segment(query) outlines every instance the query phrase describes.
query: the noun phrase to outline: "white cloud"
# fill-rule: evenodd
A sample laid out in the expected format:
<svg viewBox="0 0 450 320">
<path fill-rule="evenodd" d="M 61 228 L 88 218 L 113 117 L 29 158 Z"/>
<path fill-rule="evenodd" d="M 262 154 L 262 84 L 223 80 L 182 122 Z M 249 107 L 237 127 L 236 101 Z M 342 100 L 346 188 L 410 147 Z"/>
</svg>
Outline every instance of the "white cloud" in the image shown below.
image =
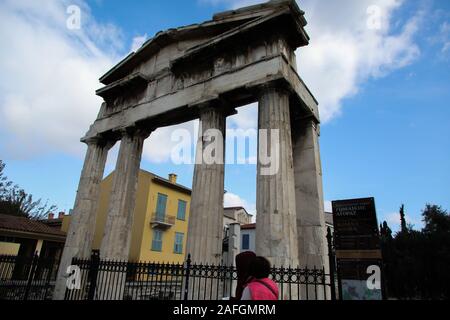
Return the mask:
<svg viewBox="0 0 450 320">
<path fill-rule="evenodd" d="M 147 39 L 148 38 L 147 34 L 145 34 L 141 36 L 137 36 L 133 38 L 131 47 L 131 51 L 136 52 L 144 43 Z"/>
<path fill-rule="evenodd" d="M 418 47 L 414 42 L 414 37 L 422 17 L 421 12 L 401 25 L 398 32 L 392 32 L 394 22 L 392 18 L 393 13 L 402 5 L 403 1 L 397 0 L 363 0 L 357 1 L 344 0 L 335 2 L 305 1 L 301 2 L 301 8 L 305 11 L 308 22 L 307 30 L 311 38 L 310 45 L 297 51 L 297 57 L 299 72 L 319 102 L 322 121 L 326 122 L 340 114 L 343 100 L 356 94 L 361 85 L 370 78 L 376 78 L 384 76 L 392 71 L 409 65 L 417 58 L 420 52 Z M 380 29 L 368 28 L 368 21 L 371 17 L 367 12 L 367 8 L 374 5 L 380 9 Z"/>
<path fill-rule="evenodd" d="M 43 5 L 39 2 L 22 0 L 16 1 L 8 0 L 0 3 L 0 41 L 5 44 L 0 52 L 0 129 L 2 133 L 0 144 L 11 156 L 30 156 L 41 153 L 58 152 L 81 154 L 82 146 L 78 139 L 88 128 L 97 114 L 101 101 L 93 92 L 100 86 L 97 78 L 119 60 L 118 52 L 123 48 L 123 35 L 115 25 L 96 23 L 85 3 L 80 0 L 51 1 Z M 383 76 L 414 61 L 420 51 L 413 40 L 420 18 L 420 14 L 400 26 L 399 32 L 392 34 L 392 12 L 401 6 L 402 0 L 372 0 L 331 2 L 306 0 L 299 4 L 305 10 L 309 24 L 306 29 L 312 37 L 310 46 L 298 50 L 299 72 L 320 102 L 322 121 L 328 121 L 339 113 L 344 99 L 357 93 L 361 84 L 369 78 Z M 146 145 L 144 157 L 153 162 L 166 162 L 169 158 L 170 128 L 163 128 L 153 133 Z M 246 129 L 257 127 L 257 110 L 254 103 L 251 108 L 239 108 L 239 114 L 229 119 L 230 126 Z M 367 28 L 367 7 L 374 4 L 383 9 L 382 30 L 375 31 Z M 74 3 L 81 7 L 81 30 L 69 30 L 66 26 L 67 6 Z M 201 0 L 205 3 L 227 3 L 231 7 L 238 7 L 262 1 L 222 0 Z M 131 49 L 135 50 L 146 40 L 147 34 L 134 37 Z M 444 33 L 448 29 L 445 24 L 441 28 Z"/>
<path fill-rule="evenodd" d="M 344 99 L 351 97 L 356 94 L 363 83 L 369 79 L 382 77 L 397 69 L 404 67 L 412 63 L 420 55 L 420 50 L 414 42 L 414 37 L 424 13 L 419 12 L 406 22 L 393 21 L 392 14 L 403 5 L 404 0 L 351 0 L 329 1 L 303 0 L 299 2 L 300 8 L 306 12 L 306 18 L 308 22 L 306 29 L 311 37 L 310 45 L 296 51 L 299 73 L 313 93 L 319 102 L 321 120 L 326 123 L 340 114 Z M 227 4 L 230 8 L 234 8 L 267 1 L 225 0 L 199 0 L 203 3 L 216 4 Z M 244 123 L 257 119 L 256 109 L 243 115 L 239 122 Z M 373 17 L 373 8 L 378 9 L 380 29 L 370 28 Z M 394 25 L 401 30 L 393 32 Z"/>
<path fill-rule="evenodd" d="M 14 1 L 3 1 L 0 5 L 0 40 L 3 44 L 0 53 L 0 127 L 2 134 L 0 143 L 10 157 L 26 157 L 55 151 L 76 154 L 81 154 L 84 146 L 78 141 L 97 114 L 102 100 L 93 93 L 99 86 L 98 77 L 109 68 L 119 58 L 112 53 L 120 49 L 118 41 L 121 37 L 120 31 L 112 25 L 97 24 L 90 15 L 89 8 L 82 2 L 71 0 L 70 4 L 76 3 L 81 9 L 81 29 L 72 31 L 66 27 L 68 1 L 50 1 L 43 4 L 37 1 Z"/>
<path fill-rule="evenodd" d="M 237 128 L 245 130 L 248 129 L 256 129 L 258 120 L 257 113 L 257 103 L 253 103 L 246 106 L 241 107 L 237 109 L 238 113 L 227 118 L 227 127 L 232 128 Z"/>
<path fill-rule="evenodd" d="M 178 129 L 187 130 L 189 134 L 191 150 L 190 159 L 194 160 L 195 154 L 194 144 L 196 143 L 198 132 L 198 120 L 196 120 L 168 127 L 159 128 L 151 133 L 150 137 L 145 141 L 143 153 L 143 158 L 152 163 L 163 163 L 171 161 L 171 153 L 173 148 L 181 142 L 172 140 L 172 133 Z"/>
<path fill-rule="evenodd" d="M 123 46 L 123 38 L 119 29 L 111 24 L 98 24 L 90 14 L 89 8 L 84 2 L 78 1 L 74 2 L 81 8 L 81 30 L 69 30 L 66 26 L 68 15 L 66 11 L 70 1 L 49 2 L 45 5 L 29 1 L 8 1 L 0 4 L 0 40 L 8 45 L 3 47 L 0 53 L 0 67 L 3 72 L 0 76 L 0 128 L 3 132 L 0 144 L 8 153 L 9 157 L 27 157 L 50 152 L 60 152 L 80 155 L 84 154 L 84 146 L 79 141 L 97 115 L 102 100 L 95 95 L 95 90 L 102 86 L 97 78 L 106 71 L 120 59 L 117 53 Z M 197 136 L 195 121 L 156 130 L 145 143 L 143 158 L 153 163 L 169 162 L 172 147 L 177 143 L 171 140 L 172 131 L 181 128 L 190 130 L 193 144 Z M 249 113 L 247 108 L 241 108 L 240 113 L 243 117 L 234 117 L 230 123 L 237 122 L 239 127 L 256 127 L 255 119 L 245 117 Z M 130 50 L 135 51 L 147 40 L 147 33 L 133 38 Z M 118 145 L 108 158 L 108 168 L 112 166 L 117 155 Z M 16 32 L 10 33 L 11 28 Z"/>
<path fill-rule="evenodd" d="M 381 223 L 384 221 L 386 221 L 389 227 L 395 231 L 398 231 L 400 228 L 400 216 L 399 212 L 390 212 L 383 215 L 382 214 L 382 219 L 378 222 Z M 405 218 L 407 225 L 413 224 L 415 230 L 416 229 L 420 228 L 423 226 L 423 222 L 410 215 L 406 213 Z"/>
<path fill-rule="evenodd" d="M 441 52 L 444 53 L 450 52 L 450 23 L 446 21 L 441 24 L 440 29 L 439 41 L 442 43 L 442 47 Z"/>
<path fill-rule="evenodd" d="M 242 198 L 238 195 L 234 194 L 230 192 L 226 192 L 224 195 L 224 207 L 232 207 L 241 206 L 245 208 L 249 213 L 255 215 L 256 213 L 256 205 Z"/>
</svg>

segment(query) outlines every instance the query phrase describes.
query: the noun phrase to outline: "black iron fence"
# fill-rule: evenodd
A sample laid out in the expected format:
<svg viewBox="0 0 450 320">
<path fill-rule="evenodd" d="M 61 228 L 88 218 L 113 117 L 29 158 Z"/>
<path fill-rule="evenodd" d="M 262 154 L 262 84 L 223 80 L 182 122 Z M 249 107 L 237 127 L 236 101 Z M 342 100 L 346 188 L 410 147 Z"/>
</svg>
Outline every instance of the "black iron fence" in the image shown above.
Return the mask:
<svg viewBox="0 0 450 320">
<path fill-rule="evenodd" d="M 71 300 L 209 300 L 230 299 L 234 294 L 237 281 L 236 267 L 219 265 L 208 265 L 191 263 L 190 258 L 183 264 L 170 264 L 116 261 L 105 261 L 99 259 L 98 252 L 94 252 L 89 260 L 73 259 L 72 268 L 73 273 L 69 276 L 65 299 Z M 281 268 L 273 267 L 270 276 L 278 285 L 280 293 L 279 298 L 287 300 L 319 300 L 334 299 L 334 282 L 333 277 L 326 273 L 324 268 Z"/>
<path fill-rule="evenodd" d="M 189 257 L 184 264 L 150 263 L 100 260 L 96 251 L 89 260 L 73 259 L 69 275 L 66 280 L 67 287 L 65 297 L 68 300 L 213 300 L 230 299 L 234 294 L 237 281 L 236 267 L 219 265 L 207 265 L 191 263 Z M 20 258 L 16 256 L 0 256 L 0 299 L 15 300 L 46 300 L 52 298 L 58 265 L 52 260 L 40 258 L 36 256 L 29 258 Z M 335 290 L 333 277 L 326 273 L 324 268 L 291 268 L 273 267 L 270 276 L 278 285 L 280 294 L 278 298 L 288 300 L 310 300 L 333 299 Z"/>
<path fill-rule="evenodd" d="M 90 259 L 73 259 L 66 280 L 66 288 L 65 299 L 70 300 L 214 300 L 229 299 L 233 297 L 237 283 L 237 272 L 234 266 L 200 264 L 192 263 L 189 257 L 183 264 L 133 262 L 123 261 L 106 261 L 100 259 L 98 251 L 94 251 Z M 43 300 L 52 298 L 58 267 L 54 260 L 41 258 L 37 256 L 27 258 L 23 258 L 15 256 L 0 256 L 0 299 L 17 300 Z M 270 276 L 279 286 L 279 299 L 286 300 L 332 300 L 336 299 L 335 257 L 333 251 L 331 233 L 328 229 L 329 264 L 326 272 L 324 266 L 308 268 L 272 267 Z"/>
<path fill-rule="evenodd" d="M 53 259 L 49 259 L 41 258 L 37 255 L 30 257 L 22 257 L 6 255 L 0 255 L 0 299 L 5 300 L 42 300 L 51 299 L 56 277 L 58 265 Z"/>
</svg>

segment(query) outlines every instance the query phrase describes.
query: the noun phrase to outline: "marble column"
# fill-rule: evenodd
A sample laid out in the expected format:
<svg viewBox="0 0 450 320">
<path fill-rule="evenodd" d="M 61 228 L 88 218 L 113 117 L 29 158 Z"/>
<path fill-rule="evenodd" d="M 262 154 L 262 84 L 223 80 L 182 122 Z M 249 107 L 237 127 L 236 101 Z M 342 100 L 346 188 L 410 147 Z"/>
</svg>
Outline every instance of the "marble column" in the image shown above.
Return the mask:
<svg viewBox="0 0 450 320">
<path fill-rule="evenodd" d="M 240 253 L 241 245 L 241 225 L 238 223 L 231 223 L 229 226 L 228 248 L 227 257 L 227 265 L 236 267 L 236 256 Z M 228 277 L 226 282 L 226 286 L 225 291 L 226 296 L 234 296 L 236 289 L 237 281 L 229 281 L 230 277 Z"/>
<path fill-rule="evenodd" d="M 295 214 L 296 210 L 294 188 L 294 179 L 289 102 L 289 92 L 281 87 L 271 86 L 263 86 L 259 95 L 258 118 L 258 126 L 259 130 L 258 141 L 257 190 L 256 243 L 256 253 L 269 259 L 271 263 L 281 267 L 298 266 L 297 230 Z"/>
<path fill-rule="evenodd" d="M 136 194 L 142 152 L 144 141 L 148 136 L 148 131 L 133 128 L 125 130 L 122 134 L 121 142 L 112 184 L 107 218 L 100 250 L 100 258 L 103 260 L 124 261 L 128 261 L 132 232 Z M 120 300 L 124 299 L 124 293 L 126 277 L 126 269 L 121 270 L 117 269 L 114 272 L 100 271 L 97 280 L 97 287 L 95 295 L 95 300 Z"/>
<path fill-rule="evenodd" d="M 127 130 L 122 137 L 112 185 L 107 218 L 100 250 L 100 259 L 128 260 L 129 251 L 133 221 L 137 185 L 144 140 L 148 137 L 149 133 L 141 130 Z"/>
<path fill-rule="evenodd" d="M 67 273 L 67 268 L 71 263 L 73 257 L 82 258 L 89 258 L 91 253 L 92 244 L 94 236 L 100 186 L 103 177 L 108 151 L 114 142 L 110 142 L 96 139 L 98 140 L 89 140 L 87 143 L 88 147 L 80 179 L 77 193 L 65 244 L 58 271 L 53 298 L 56 300 L 60 300 L 64 299 L 66 287 Z"/>
<path fill-rule="evenodd" d="M 187 249 L 186 253 L 191 254 L 191 259 L 193 263 L 210 263 L 217 264 L 221 262 L 223 237 L 223 208 L 224 186 L 224 148 L 226 115 L 223 108 L 213 106 L 202 107 L 200 111 L 200 117 L 199 132 L 196 151 L 196 162 L 194 171 L 187 240 Z"/>
<path fill-rule="evenodd" d="M 322 174 L 319 144 L 319 125 L 311 117 L 294 121 L 292 137 L 293 145 L 294 168 L 295 182 L 295 193 L 297 209 L 297 220 L 299 259 L 300 266 L 306 266 L 311 267 L 316 266 L 321 269 L 323 265 L 328 270 L 328 260 L 325 247 L 326 245 L 326 233 L 324 211 L 322 180 Z"/>
</svg>

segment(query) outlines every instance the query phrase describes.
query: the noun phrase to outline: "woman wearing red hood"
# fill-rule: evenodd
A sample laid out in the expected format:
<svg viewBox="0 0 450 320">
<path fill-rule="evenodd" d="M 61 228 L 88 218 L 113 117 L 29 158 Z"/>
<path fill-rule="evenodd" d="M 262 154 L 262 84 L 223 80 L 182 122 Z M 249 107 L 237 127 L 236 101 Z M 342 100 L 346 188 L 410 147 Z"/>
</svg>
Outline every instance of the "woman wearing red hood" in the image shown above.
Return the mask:
<svg viewBox="0 0 450 320">
<path fill-rule="evenodd" d="M 236 256 L 235 261 L 236 259 L 237 283 L 235 297 L 231 300 L 241 300 L 242 294 L 245 287 L 247 283 L 250 279 L 250 266 L 256 257 L 255 253 L 250 251 L 246 251 L 241 253 Z"/>
<path fill-rule="evenodd" d="M 270 273 L 270 262 L 264 257 L 259 256 L 254 258 L 250 265 L 250 277 L 246 284 L 242 294 L 241 300 L 278 300 L 279 291 L 276 283 L 268 278 Z"/>
</svg>

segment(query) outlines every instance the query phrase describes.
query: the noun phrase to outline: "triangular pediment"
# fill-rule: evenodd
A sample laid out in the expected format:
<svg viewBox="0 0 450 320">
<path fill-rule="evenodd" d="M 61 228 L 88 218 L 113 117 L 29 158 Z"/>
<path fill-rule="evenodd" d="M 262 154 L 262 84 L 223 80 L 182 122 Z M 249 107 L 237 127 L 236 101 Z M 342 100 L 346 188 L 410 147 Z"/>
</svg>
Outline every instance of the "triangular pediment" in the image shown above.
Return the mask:
<svg viewBox="0 0 450 320">
<path fill-rule="evenodd" d="M 188 53 L 207 44 L 211 41 L 245 26 L 250 26 L 261 20 L 275 15 L 279 12 L 289 10 L 293 12 L 297 17 L 301 29 L 306 23 L 302 12 L 293 0 L 275 0 L 265 3 L 223 12 L 214 15 L 213 19 L 199 24 L 194 24 L 159 32 L 152 38 L 146 41 L 137 51 L 130 54 L 100 78 L 100 82 L 106 85 L 110 84 L 123 78 L 136 71 L 139 65 L 146 63 L 154 64 L 150 73 L 156 73 L 162 69 L 170 67 L 172 60 L 176 60 L 181 58 Z M 151 61 L 151 59 L 158 55 L 166 56 L 158 59 L 161 61 Z M 305 40 L 307 42 L 307 36 L 304 32 Z"/>
</svg>

